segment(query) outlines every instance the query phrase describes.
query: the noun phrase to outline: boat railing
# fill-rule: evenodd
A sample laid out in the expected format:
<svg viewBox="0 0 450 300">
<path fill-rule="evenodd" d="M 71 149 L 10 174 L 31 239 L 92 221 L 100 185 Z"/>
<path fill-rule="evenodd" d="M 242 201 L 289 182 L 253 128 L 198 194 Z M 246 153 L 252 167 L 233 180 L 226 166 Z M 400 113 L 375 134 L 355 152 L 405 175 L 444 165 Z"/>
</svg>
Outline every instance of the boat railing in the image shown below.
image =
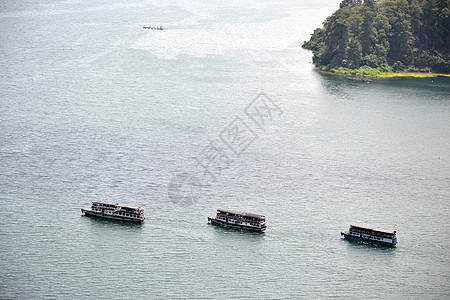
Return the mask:
<svg viewBox="0 0 450 300">
<path fill-rule="evenodd" d="M 349 233 L 357 233 L 363 235 L 361 234 L 372 236 L 387 238 L 394 238 L 396 236 L 394 232 L 394 234 L 382 233 L 373 231 L 373 232 L 362 231 L 350 230 Z"/>
</svg>

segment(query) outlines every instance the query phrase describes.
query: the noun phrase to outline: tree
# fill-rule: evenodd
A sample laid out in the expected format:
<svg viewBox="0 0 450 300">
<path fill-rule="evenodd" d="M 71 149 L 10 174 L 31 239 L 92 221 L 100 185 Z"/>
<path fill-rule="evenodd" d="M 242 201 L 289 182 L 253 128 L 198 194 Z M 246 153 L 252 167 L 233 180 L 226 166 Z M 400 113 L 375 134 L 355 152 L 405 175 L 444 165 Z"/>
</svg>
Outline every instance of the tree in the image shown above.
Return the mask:
<svg viewBox="0 0 450 300">
<path fill-rule="evenodd" d="M 313 62 L 318 66 L 358 68 L 365 65 L 384 70 L 394 70 L 415 69 L 432 70 L 438 72 L 449 72 L 450 66 L 449 46 L 450 26 L 450 0 L 385 0 L 381 1 L 369 0 L 362 1 L 352 0 L 343 0 L 339 9 L 324 21 L 322 29 L 316 29 L 308 42 L 303 43 L 302 47 L 313 51 Z"/>
<path fill-rule="evenodd" d="M 362 55 L 361 45 L 359 43 L 356 39 L 354 39 L 350 42 L 348 52 L 347 58 L 348 56 L 348 63 L 351 68 L 357 68 L 360 66 Z"/>
<path fill-rule="evenodd" d="M 364 5 L 372 9 L 374 9 L 375 3 L 374 5 L 375 1 L 373 0 L 364 0 Z"/>
<path fill-rule="evenodd" d="M 376 32 L 376 41 L 377 45 L 383 46 L 383 48 L 387 51 L 384 56 L 385 59 L 387 59 L 387 53 L 388 53 L 390 49 L 390 45 L 388 36 L 390 35 L 391 27 L 391 26 L 388 19 L 385 15 L 381 14 L 377 14 L 374 21 L 374 25 Z"/>
<path fill-rule="evenodd" d="M 408 13 L 408 2 L 405 0 L 390 0 L 392 1 L 387 1 L 384 7 L 384 12 L 387 18 L 390 20 L 391 30 L 389 37 L 389 41 L 390 47 L 388 55 L 388 59 L 392 62 L 400 61 L 404 65 L 409 65 L 412 60 L 412 51 L 414 39 L 411 30 L 410 16 Z"/>
<path fill-rule="evenodd" d="M 419 4 L 418 0 L 409 0 L 409 12 L 411 23 L 412 34 L 415 42 L 415 47 L 420 47 L 419 43 L 423 36 L 423 12 Z"/>
<path fill-rule="evenodd" d="M 340 4 L 340 8 L 351 8 L 356 6 L 361 5 L 362 1 L 363 0 L 343 0 Z"/>
<path fill-rule="evenodd" d="M 436 41 L 435 45 L 437 49 L 442 50 L 448 50 L 448 40 L 450 32 L 450 0 L 437 0 L 436 7 L 436 14 L 435 12 L 436 20 Z"/>
<path fill-rule="evenodd" d="M 338 66 L 345 58 L 346 54 L 346 50 L 348 43 L 348 23 L 347 19 L 349 14 L 349 10 L 345 8 L 337 10 L 330 20 L 329 25 L 326 30 L 327 37 L 325 41 L 325 47 L 322 52 L 319 52 L 320 59 L 321 63 L 325 65 L 329 65 Z"/>
<path fill-rule="evenodd" d="M 375 31 L 373 25 L 373 18 L 374 14 L 369 8 L 365 7 L 360 10 L 360 14 L 364 15 L 363 16 L 363 20 L 362 27 L 359 39 L 360 39 L 362 48 L 362 55 L 364 56 L 369 54 L 372 53 L 374 44 L 375 44 Z"/>
</svg>

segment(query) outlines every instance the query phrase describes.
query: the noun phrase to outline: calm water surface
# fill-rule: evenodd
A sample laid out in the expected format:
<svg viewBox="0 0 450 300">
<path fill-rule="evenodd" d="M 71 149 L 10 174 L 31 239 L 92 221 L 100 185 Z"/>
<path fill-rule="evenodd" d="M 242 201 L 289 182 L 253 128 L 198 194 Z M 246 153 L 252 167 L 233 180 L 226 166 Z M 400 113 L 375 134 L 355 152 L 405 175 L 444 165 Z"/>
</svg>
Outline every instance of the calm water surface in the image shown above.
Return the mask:
<svg viewBox="0 0 450 300">
<path fill-rule="evenodd" d="M 371 85 L 316 73 L 310 63 L 311 53 L 301 49 L 301 44 L 322 21 L 338 7 L 340 1 L 202 1 L 194 3 L 187 1 L 44 1 L 3 1 L 0 11 L 0 298 L 10 299 L 61 298 L 239 298 L 247 294 L 259 299 L 292 298 L 449 298 L 450 132 L 450 80 L 444 78 L 375 80 Z M 249 126 L 257 137 L 238 157 L 225 148 L 229 160 L 214 180 L 203 173 L 197 162 L 212 141 L 220 145 L 220 135 L 237 118 Z M 82 217 L 80 207 L 88 207 L 93 199 L 146 205 L 146 223 L 137 226 Z M 219 207 L 265 214 L 270 228 L 264 235 L 209 226 L 206 219 Z M 342 240 L 339 233 L 351 223 L 371 225 L 393 229 L 397 223 L 399 244 L 395 249 L 361 245 Z M 262 91 L 282 110 L 259 129 L 243 111 Z M 187 185 L 172 198 L 168 192 L 169 182 L 184 172 L 201 181 L 200 186 Z M 144 30 L 141 26 L 165 26 L 164 31 Z M 187 201 L 181 195 L 195 195 Z"/>
</svg>

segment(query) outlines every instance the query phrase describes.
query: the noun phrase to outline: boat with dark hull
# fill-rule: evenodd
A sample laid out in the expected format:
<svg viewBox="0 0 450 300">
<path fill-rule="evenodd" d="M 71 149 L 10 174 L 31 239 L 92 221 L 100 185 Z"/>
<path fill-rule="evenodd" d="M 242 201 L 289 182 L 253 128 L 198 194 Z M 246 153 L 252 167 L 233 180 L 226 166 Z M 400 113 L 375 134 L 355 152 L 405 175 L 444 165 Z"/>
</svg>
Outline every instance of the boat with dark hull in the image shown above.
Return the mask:
<svg viewBox="0 0 450 300">
<path fill-rule="evenodd" d="M 144 211 L 141 207 L 125 204 L 105 202 L 98 202 L 94 201 L 92 204 L 91 209 L 86 209 L 82 208 L 81 210 L 84 215 L 89 216 L 97 217 L 130 222 L 138 223 L 142 223 L 145 219 L 144 215 Z"/>
<path fill-rule="evenodd" d="M 208 217 L 208 223 L 215 224 L 224 226 L 229 227 L 249 230 L 254 231 L 264 232 L 266 229 L 266 223 L 265 216 L 249 213 L 230 210 L 222 209 L 218 209 L 216 217 Z"/>
<path fill-rule="evenodd" d="M 376 227 L 356 225 L 351 224 L 349 230 L 350 231 L 344 231 L 340 233 L 345 239 L 354 240 L 360 242 L 388 246 L 393 246 L 397 244 L 396 231 L 393 231 Z"/>
<path fill-rule="evenodd" d="M 149 26 L 143 26 L 144 29 L 148 29 L 159 30 L 163 30 L 163 27 L 161 26 L 157 27 Z"/>
</svg>

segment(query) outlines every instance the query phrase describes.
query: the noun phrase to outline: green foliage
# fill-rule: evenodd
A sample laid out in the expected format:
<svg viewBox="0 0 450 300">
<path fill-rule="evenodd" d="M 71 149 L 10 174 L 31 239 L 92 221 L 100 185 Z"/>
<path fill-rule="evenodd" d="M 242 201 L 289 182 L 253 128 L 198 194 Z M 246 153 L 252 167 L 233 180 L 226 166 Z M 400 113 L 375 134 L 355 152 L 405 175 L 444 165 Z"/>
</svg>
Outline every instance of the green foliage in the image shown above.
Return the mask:
<svg viewBox="0 0 450 300">
<path fill-rule="evenodd" d="M 340 4 L 340 8 L 345 8 L 343 7 L 349 8 L 354 7 L 360 5 L 361 5 L 362 1 L 363 0 L 343 0 Z"/>
<path fill-rule="evenodd" d="M 374 77 L 381 74 L 386 71 L 384 71 L 380 69 L 368 67 L 369 66 L 365 66 L 358 68 L 334 67 L 324 66 L 320 66 L 317 68 L 321 71 L 322 71 L 341 74 L 346 75 L 368 76 Z"/>
<path fill-rule="evenodd" d="M 448 38 L 450 34 L 450 0 L 385 0 L 381 1 L 367 0 L 343 0 L 339 9 L 323 23 L 323 28 L 316 29 L 308 42 L 305 42 L 302 46 L 313 51 L 313 62 L 318 66 L 336 70 L 343 67 L 353 69 L 363 73 L 373 73 L 374 68 L 379 71 L 419 71 L 423 70 L 444 73 L 450 73 L 450 60 Z"/>
<path fill-rule="evenodd" d="M 356 40 L 355 39 L 350 42 L 349 50 L 348 48 L 347 54 L 348 58 L 347 62 L 347 66 L 353 68 L 358 68 L 360 65 L 362 57 L 362 51 L 360 43 Z"/>
<path fill-rule="evenodd" d="M 362 65 L 371 67 L 372 68 L 378 68 L 381 64 L 377 55 L 371 54 L 367 54 L 369 55 L 364 56 L 362 60 Z"/>
<path fill-rule="evenodd" d="M 401 61 L 398 61 L 394 63 L 392 67 L 394 71 L 399 72 L 399 71 L 403 71 L 405 70 L 405 66 L 403 65 Z"/>
<path fill-rule="evenodd" d="M 336 66 L 340 65 L 345 58 L 346 54 L 346 49 L 348 42 L 348 18 L 350 10 L 346 8 L 342 8 L 335 12 L 326 22 L 327 23 L 324 35 L 325 35 L 324 42 L 324 47 L 318 51 L 318 55 L 320 58 L 320 63 L 326 65 L 330 64 L 331 65 Z"/>
</svg>

